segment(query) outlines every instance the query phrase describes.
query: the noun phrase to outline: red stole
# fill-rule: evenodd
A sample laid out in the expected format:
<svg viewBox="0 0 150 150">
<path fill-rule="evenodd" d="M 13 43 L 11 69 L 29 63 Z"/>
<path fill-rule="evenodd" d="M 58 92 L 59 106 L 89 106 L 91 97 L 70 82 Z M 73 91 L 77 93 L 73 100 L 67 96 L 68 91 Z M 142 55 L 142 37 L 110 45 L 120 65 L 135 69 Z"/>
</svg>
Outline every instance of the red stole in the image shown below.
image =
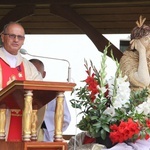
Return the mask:
<svg viewBox="0 0 150 150">
<path fill-rule="evenodd" d="M 2 70 L 2 88 L 3 88 L 13 81 L 14 80 L 25 80 L 25 74 L 23 64 L 22 62 L 19 66 L 15 67 L 17 68 L 12 68 L 0 58 L 0 63 Z M 11 117 L 9 129 L 7 142 L 8 141 L 22 141 L 22 114 L 21 110 L 11 110 Z M 13 106 L 13 103 L 12 104 Z"/>
</svg>

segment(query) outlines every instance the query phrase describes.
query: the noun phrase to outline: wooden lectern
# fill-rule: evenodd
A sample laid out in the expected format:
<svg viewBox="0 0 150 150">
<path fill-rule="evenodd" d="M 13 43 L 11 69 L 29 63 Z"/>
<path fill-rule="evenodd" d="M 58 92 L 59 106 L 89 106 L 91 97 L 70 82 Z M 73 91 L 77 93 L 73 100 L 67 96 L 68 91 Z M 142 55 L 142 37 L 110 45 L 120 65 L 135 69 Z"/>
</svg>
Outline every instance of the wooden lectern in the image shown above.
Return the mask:
<svg viewBox="0 0 150 150">
<path fill-rule="evenodd" d="M 4 141 L 0 141 L 0 145 L 4 146 L 3 148 L 1 147 L 3 150 L 12 150 L 14 144 L 15 148 L 15 150 L 17 145 L 17 150 L 34 150 L 37 148 L 40 150 L 55 150 L 55 145 L 57 150 L 66 150 L 67 144 L 62 142 L 62 133 L 63 111 L 63 104 L 64 92 L 67 91 L 72 91 L 74 86 L 76 85 L 75 83 L 63 82 L 56 82 L 36 81 L 14 81 L 11 83 L 6 87 L 0 91 L 0 139 Z M 54 142 L 40 142 L 36 141 L 37 139 L 37 111 L 53 99 L 56 98 L 55 120 L 55 131 Z M 23 138 L 22 142 L 5 142 L 5 121 L 6 119 L 5 112 L 7 108 L 12 109 L 21 109 L 23 112 L 23 122 L 22 120 L 23 126 L 22 132 L 23 134 Z M 45 148 L 43 148 L 44 146 L 45 144 Z M 41 149 L 40 148 L 41 145 Z"/>
</svg>

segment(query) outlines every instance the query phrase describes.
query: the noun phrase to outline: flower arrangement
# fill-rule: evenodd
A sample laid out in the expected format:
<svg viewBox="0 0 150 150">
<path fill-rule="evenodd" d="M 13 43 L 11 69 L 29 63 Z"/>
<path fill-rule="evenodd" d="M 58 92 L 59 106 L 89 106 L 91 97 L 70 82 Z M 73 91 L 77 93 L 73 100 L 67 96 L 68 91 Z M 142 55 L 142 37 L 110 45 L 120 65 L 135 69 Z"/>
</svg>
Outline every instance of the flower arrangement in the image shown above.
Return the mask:
<svg viewBox="0 0 150 150">
<path fill-rule="evenodd" d="M 150 91 L 146 88 L 141 91 L 134 91 L 134 92 L 130 90 L 130 85 L 128 81 L 126 76 L 122 77 L 121 72 L 118 61 L 114 59 L 113 55 L 112 53 L 112 58 L 115 63 L 117 67 L 116 74 L 115 72 L 115 77 L 111 77 L 110 79 L 106 80 L 106 67 L 107 51 L 110 45 L 105 47 L 101 63 L 101 68 L 99 72 L 90 60 L 90 67 L 85 59 L 85 65 L 87 76 L 87 78 L 81 82 L 85 82 L 84 87 L 76 88 L 72 91 L 72 95 L 74 92 L 77 98 L 70 100 L 73 108 L 76 108 L 81 110 L 79 114 L 82 114 L 82 118 L 77 125 L 78 128 L 84 131 L 87 131 L 91 136 L 96 138 L 101 137 L 104 141 L 108 133 L 110 138 L 113 144 L 120 143 L 127 141 L 131 141 L 133 142 L 139 139 L 148 139 L 150 136 L 150 100 L 148 96 Z"/>
</svg>

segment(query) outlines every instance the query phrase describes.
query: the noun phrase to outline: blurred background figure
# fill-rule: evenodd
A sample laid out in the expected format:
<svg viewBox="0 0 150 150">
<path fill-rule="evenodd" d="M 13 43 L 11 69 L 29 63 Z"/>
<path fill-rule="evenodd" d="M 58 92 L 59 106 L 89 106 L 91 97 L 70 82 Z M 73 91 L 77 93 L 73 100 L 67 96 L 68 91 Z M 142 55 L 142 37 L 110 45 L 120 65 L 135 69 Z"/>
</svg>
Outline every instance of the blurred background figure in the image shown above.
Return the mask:
<svg viewBox="0 0 150 150">
<path fill-rule="evenodd" d="M 43 134 L 44 138 L 43 136 L 43 141 L 48 141 L 53 142 L 54 138 L 55 123 L 54 120 L 55 111 L 56 103 L 56 99 L 54 99 L 48 103 L 47 106 L 45 114 L 43 123 L 41 127 L 42 130 L 44 135 Z M 71 115 L 67 104 L 66 99 L 64 99 L 64 115 L 63 128 L 63 132 L 67 129 L 70 123 L 71 119 Z M 41 74 L 43 78 L 46 76 L 46 71 L 44 69 L 44 65 L 42 61 L 38 59 L 30 59 L 29 61 L 34 65 Z"/>
</svg>

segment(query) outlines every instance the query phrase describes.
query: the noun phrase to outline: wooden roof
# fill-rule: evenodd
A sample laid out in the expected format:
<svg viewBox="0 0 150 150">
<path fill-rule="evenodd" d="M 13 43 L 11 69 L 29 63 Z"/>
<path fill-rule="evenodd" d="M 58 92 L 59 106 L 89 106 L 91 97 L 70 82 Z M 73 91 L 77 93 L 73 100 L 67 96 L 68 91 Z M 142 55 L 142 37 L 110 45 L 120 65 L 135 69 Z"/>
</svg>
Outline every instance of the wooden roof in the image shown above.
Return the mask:
<svg viewBox="0 0 150 150">
<path fill-rule="evenodd" d="M 147 18 L 147 23 L 150 23 L 150 0 L 0 0 L 0 30 L 2 31 L 4 25 L 11 21 L 17 21 L 21 23 L 24 27 L 27 34 L 86 34 L 93 42 L 100 51 L 104 50 L 104 46 L 109 42 L 101 34 L 110 34 L 129 33 L 135 25 L 135 21 L 142 15 Z M 121 54 L 122 53 L 118 52 L 114 55 L 119 55 L 116 57 L 120 58 Z M 113 49 L 118 49 L 114 46 L 112 46 Z"/>
</svg>

